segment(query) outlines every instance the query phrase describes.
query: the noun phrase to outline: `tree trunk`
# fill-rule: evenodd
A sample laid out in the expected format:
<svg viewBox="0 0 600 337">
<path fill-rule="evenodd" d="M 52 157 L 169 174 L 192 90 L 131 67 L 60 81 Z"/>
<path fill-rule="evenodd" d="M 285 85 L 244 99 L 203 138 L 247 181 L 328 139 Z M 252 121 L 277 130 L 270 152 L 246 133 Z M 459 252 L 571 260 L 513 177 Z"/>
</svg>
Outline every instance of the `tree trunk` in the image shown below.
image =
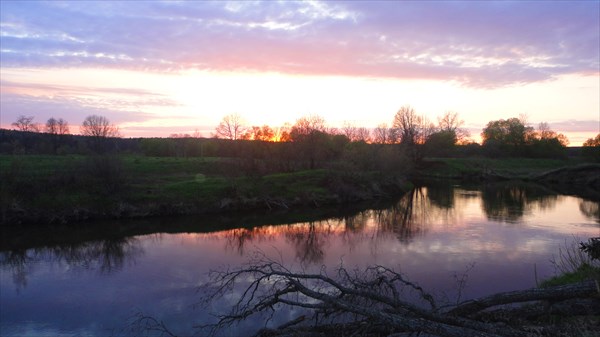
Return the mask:
<svg viewBox="0 0 600 337">
<path fill-rule="evenodd" d="M 450 310 L 448 313 L 453 315 L 464 316 L 495 306 L 507 304 L 542 300 L 557 301 L 580 297 L 587 297 L 600 294 L 600 287 L 597 280 L 588 280 L 583 282 L 574 284 L 544 288 L 534 288 L 525 290 L 501 293 L 478 299 L 467 301 Z"/>
</svg>

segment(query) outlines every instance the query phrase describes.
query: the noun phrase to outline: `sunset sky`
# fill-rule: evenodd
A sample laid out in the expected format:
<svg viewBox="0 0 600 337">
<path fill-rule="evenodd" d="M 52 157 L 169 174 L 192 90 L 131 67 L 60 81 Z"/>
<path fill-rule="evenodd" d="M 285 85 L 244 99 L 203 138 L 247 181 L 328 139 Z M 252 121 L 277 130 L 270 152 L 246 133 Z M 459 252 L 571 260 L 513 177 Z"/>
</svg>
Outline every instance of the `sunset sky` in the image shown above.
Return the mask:
<svg viewBox="0 0 600 337">
<path fill-rule="evenodd" d="M 446 111 L 457 111 L 476 140 L 487 121 L 526 115 L 532 126 L 547 121 L 553 130 L 566 134 L 574 146 L 600 132 L 600 1 L 457 2 L 451 1 L 384 1 L 380 2 L 264 1 L 224 2 L 150 1 L 96 2 L 86 1 L 46 2 L 0 1 L 1 110 L 0 127 L 9 129 L 19 115 L 32 115 L 39 124 L 51 117 L 67 119 L 73 133 L 88 114 L 101 114 L 120 126 L 124 137 L 157 136 L 198 131 L 208 138 L 223 116 L 238 112 L 249 124 L 279 126 L 310 114 L 322 115 L 330 126 L 341 126 L 345 120 L 369 128 L 391 120 L 400 106 L 409 105 L 434 121 Z"/>
</svg>

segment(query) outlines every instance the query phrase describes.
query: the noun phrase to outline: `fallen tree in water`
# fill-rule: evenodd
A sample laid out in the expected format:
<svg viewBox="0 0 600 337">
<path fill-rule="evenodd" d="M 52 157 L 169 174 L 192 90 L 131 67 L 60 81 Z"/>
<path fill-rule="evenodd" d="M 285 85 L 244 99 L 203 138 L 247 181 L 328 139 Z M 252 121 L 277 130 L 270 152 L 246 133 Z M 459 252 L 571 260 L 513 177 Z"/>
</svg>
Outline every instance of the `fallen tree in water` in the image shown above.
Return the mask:
<svg viewBox="0 0 600 337">
<path fill-rule="evenodd" d="M 240 283 L 247 283 L 228 314 L 219 315 L 217 323 L 198 327 L 203 331 L 214 333 L 247 319 L 264 314 L 268 322 L 280 308 L 286 306 L 307 310 L 305 314 L 275 328 L 266 328 L 259 331 L 257 336 L 345 336 L 356 335 L 365 336 L 400 335 L 404 333 L 424 333 L 435 336 L 527 336 L 550 335 L 558 331 L 554 327 L 532 323 L 511 324 L 504 315 L 490 314 L 489 308 L 509 306 L 506 312 L 539 308 L 531 303 L 544 302 L 543 314 L 551 313 L 554 306 L 562 305 L 562 316 L 567 318 L 568 300 L 576 307 L 579 299 L 586 301 L 584 315 L 598 315 L 600 289 L 597 280 L 590 280 L 576 284 L 503 293 L 454 305 L 440 305 L 434 296 L 410 281 L 402 274 L 383 266 L 374 266 L 361 270 L 348 270 L 339 265 L 331 276 L 323 267 L 318 273 L 295 272 L 261 254 L 239 269 L 212 272 L 212 282 L 204 287 L 206 304 L 219 299 L 228 294 Z M 581 311 L 572 310 L 573 314 L 582 315 Z M 527 302 L 527 306 L 515 305 Z"/>
</svg>

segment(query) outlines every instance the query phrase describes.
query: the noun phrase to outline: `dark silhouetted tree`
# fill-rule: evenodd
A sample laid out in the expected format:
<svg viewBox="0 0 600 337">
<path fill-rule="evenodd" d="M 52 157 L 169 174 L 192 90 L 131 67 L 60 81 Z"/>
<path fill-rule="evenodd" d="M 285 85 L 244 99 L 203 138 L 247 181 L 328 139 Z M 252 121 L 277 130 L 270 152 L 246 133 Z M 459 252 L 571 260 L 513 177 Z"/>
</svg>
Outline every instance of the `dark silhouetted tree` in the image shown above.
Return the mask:
<svg viewBox="0 0 600 337">
<path fill-rule="evenodd" d="M 454 133 L 454 144 L 464 142 L 470 135 L 468 131 L 462 128 L 464 124 L 464 120 L 461 120 L 456 112 L 446 112 L 442 117 L 438 117 L 438 127 L 440 132 L 446 132 L 446 136 L 450 133 Z"/>
<path fill-rule="evenodd" d="M 595 138 L 590 138 L 586 140 L 583 144 L 582 150 L 582 154 L 588 159 L 593 161 L 600 162 L 600 133 L 598 133 Z"/>
<path fill-rule="evenodd" d="M 39 132 L 39 126 L 33 122 L 34 116 L 28 116 L 20 115 L 17 120 L 11 124 L 20 131 Z"/>
<path fill-rule="evenodd" d="M 488 149 L 488 154 L 522 155 L 524 152 L 524 147 L 527 143 L 529 137 L 534 131 L 532 127 L 526 126 L 522 119 L 516 118 L 510 118 L 506 120 L 502 119 L 488 122 L 481 135 L 483 140 L 482 145 Z"/>
<path fill-rule="evenodd" d="M 45 129 L 46 133 L 51 134 L 53 150 L 54 153 L 57 153 L 59 147 L 64 143 L 65 139 L 61 136 L 65 135 L 69 133 L 69 127 L 67 122 L 63 118 L 57 119 L 52 117 L 46 121 Z"/>
<path fill-rule="evenodd" d="M 273 141 L 275 136 L 275 131 L 271 127 L 267 125 L 263 125 L 262 127 L 258 126 L 253 126 L 249 129 L 242 135 L 241 139 L 253 140 L 264 141 Z"/>
<path fill-rule="evenodd" d="M 566 147 L 569 143 L 568 139 L 563 134 L 559 134 L 551 130 L 547 123 L 540 123 L 537 131 L 532 127 L 526 125 L 526 120 L 523 117 L 519 118 L 510 118 L 506 120 L 501 119 L 496 121 L 490 121 L 487 125 L 482 134 L 484 151 L 489 155 L 500 155 L 534 157 L 566 157 Z"/>
<path fill-rule="evenodd" d="M 553 141 L 558 142 L 561 146 L 565 147 L 569 145 L 569 141 L 567 137 L 561 133 L 557 133 L 549 128 L 551 127 L 545 121 L 539 124 L 537 132 L 534 133 L 535 138 L 541 141 Z"/>
<path fill-rule="evenodd" d="M 397 143 L 399 139 L 399 135 L 398 130 L 393 128 L 389 128 L 386 123 L 382 123 L 377 126 L 373 131 L 372 142 L 378 144 L 393 144 Z"/>
<path fill-rule="evenodd" d="M 341 130 L 342 134 L 346 136 L 351 142 L 370 142 L 371 140 L 370 131 L 365 127 L 358 127 L 352 123 L 348 122 L 345 122 Z"/>
<path fill-rule="evenodd" d="M 216 128 L 216 137 L 233 140 L 241 139 L 247 129 L 244 122 L 242 117 L 238 114 L 232 114 L 224 117 Z"/>
<path fill-rule="evenodd" d="M 120 133 L 118 127 L 110 122 L 105 116 L 91 115 L 85 118 L 80 128 L 80 133 L 85 136 L 89 136 L 90 138 L 89 144 L 92 150 L 99 153 L 105 152 L 115 144 L 111 141 L 108 141 L 109 138 L 113 138 L 120 137 Z"/>
<path fill-rule="evenodd" d="M 597 134 L 595 138 L 590 138 L 586 140 L 583 144 L 584 147 L 600 147 L 600 133 L 598 134 Z"/>
<path fill-rule="evenodd" d="M 118 127 L 111 123 L 106 117 L 102 116 L 95 115 L 91 115 L 86 117 L 80 128 L 80 132 L 82 135 L 95 137 L 98 138 L 116 137 L 120 137 L 120 133 Z"/>
<path fill-rule="evenodd" d="M 315 115 L 309 115 L 311 116 L 300 117 L 292 127 L 290 134 L 291 139 L 296 145 L 299 154 L 303 159 L 309 163 L 309 168 L 312 169 L 316 167 L 317 161 L 323 159 L 325 152 L 325 144 L 327 141 L 328 136 L 326 132 L 327 128 L 323 117 Z"/>
<path fill-rule="evenodd" d="M 457 139 L 455 132 L 446 130 L 441 130 L 430 135 L 426 140 L 424 146 L 425 154 L 428 156 L 448 156 L 452 155 Z"/>
<path fill-rule="evenodd" d="M 527 132 L 526 137 L 526 143 L 528 147 L 528 151 L 524 154 L 534 157 L 566 157 L 566 146 L 570 143 L 566 136 L 557 133 L 549 128 L 548 123 L 542 122 L 539 125 L 537 130 Z"/>
<path fill-rule="evenodd" d="M 419 136 L 419 126 L 421 123 L 421 117 L 417 115 L 412 107 L 408 106 L 402 106 L 395 115 L 393 121 L 393 127 L 397 129 L 400 135 L 400 142 L 405 145 L 412 145 L 416 144 Z"/>
<path fill-rule="evenodd" d="M 61 118 L 57 119 L 53 117 L 51 117 L 46 123 L 45 131 L 50 134 L 59 135 L 64 135 L 69 133 L 69 127 L 68 122 Z"/>
<path fill-rule="evenodd" d="M 408 106 L 402 106 L 395 115 L 393 121 L 393 128 L 397 130 L 400 137 L 400 143 L 404 148 L 415 163 L 420 161 L 423 156 L 422 146 L 427 138 L 435 131 L 434 125 L 424 116 L 417 115 L 412 107 Z"/>
</svg>

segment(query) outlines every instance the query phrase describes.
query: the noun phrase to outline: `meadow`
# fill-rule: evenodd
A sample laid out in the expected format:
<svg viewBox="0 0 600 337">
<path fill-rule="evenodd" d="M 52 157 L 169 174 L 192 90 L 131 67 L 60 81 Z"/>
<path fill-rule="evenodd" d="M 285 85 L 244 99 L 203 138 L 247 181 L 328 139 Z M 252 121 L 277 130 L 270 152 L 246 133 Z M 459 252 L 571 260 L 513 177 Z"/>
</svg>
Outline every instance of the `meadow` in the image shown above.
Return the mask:
<svg viewBox="0 0 600 337">
<path fill-rule="evenodd" d="M 112 155 L 96 156 L 74 155 L 61 156 L 43 155 L 0 155 L 2 210 L 2 224 L 14 224 L 24 222 L 74 222 L 97 218 L 139 217 L 172 214 L 197 214 L 252 209 L 287 209 L 293 206 L 304 205 L 314 206 L 364 200 L 406 192 L 411 185 L 398 177 L 384 175 L 379 172 L 353 172 L 330 169 L 302 170 L 251 176 L 243 174 L 241 167 L 248 162 L 227 158 L 199 158 L 149 157 L 133 155 Z"/>
<path fill-rule="evenodd" d="M 346 165 L 331 165 L 318 169 L 248 174 L 248 166 L 260 166 L 263 161 L 220 157 L 155 157 L 121 154 L 107 155 L 0 155 L 2 224 L 6 225 L 26 222 L 37 223 L 60 223 L 84 221 L 99 218 L 122 218 L 180 214 L 222 213 L 226 211 L 287 209 L 298 206 L 318 207 L 322 205 L 350 203 L 394 196 L 408 191 L 412 185 L 406 179 L 439 178 L 480 179 L 501 177 L 505 179 L 530 179 L 545 172 L 562 167 L 582 164 L 581 159 L 473 158 L 428 158 L 419 166 L 396 174 L 388 171 L 351 169 Z"/>
</svg>

